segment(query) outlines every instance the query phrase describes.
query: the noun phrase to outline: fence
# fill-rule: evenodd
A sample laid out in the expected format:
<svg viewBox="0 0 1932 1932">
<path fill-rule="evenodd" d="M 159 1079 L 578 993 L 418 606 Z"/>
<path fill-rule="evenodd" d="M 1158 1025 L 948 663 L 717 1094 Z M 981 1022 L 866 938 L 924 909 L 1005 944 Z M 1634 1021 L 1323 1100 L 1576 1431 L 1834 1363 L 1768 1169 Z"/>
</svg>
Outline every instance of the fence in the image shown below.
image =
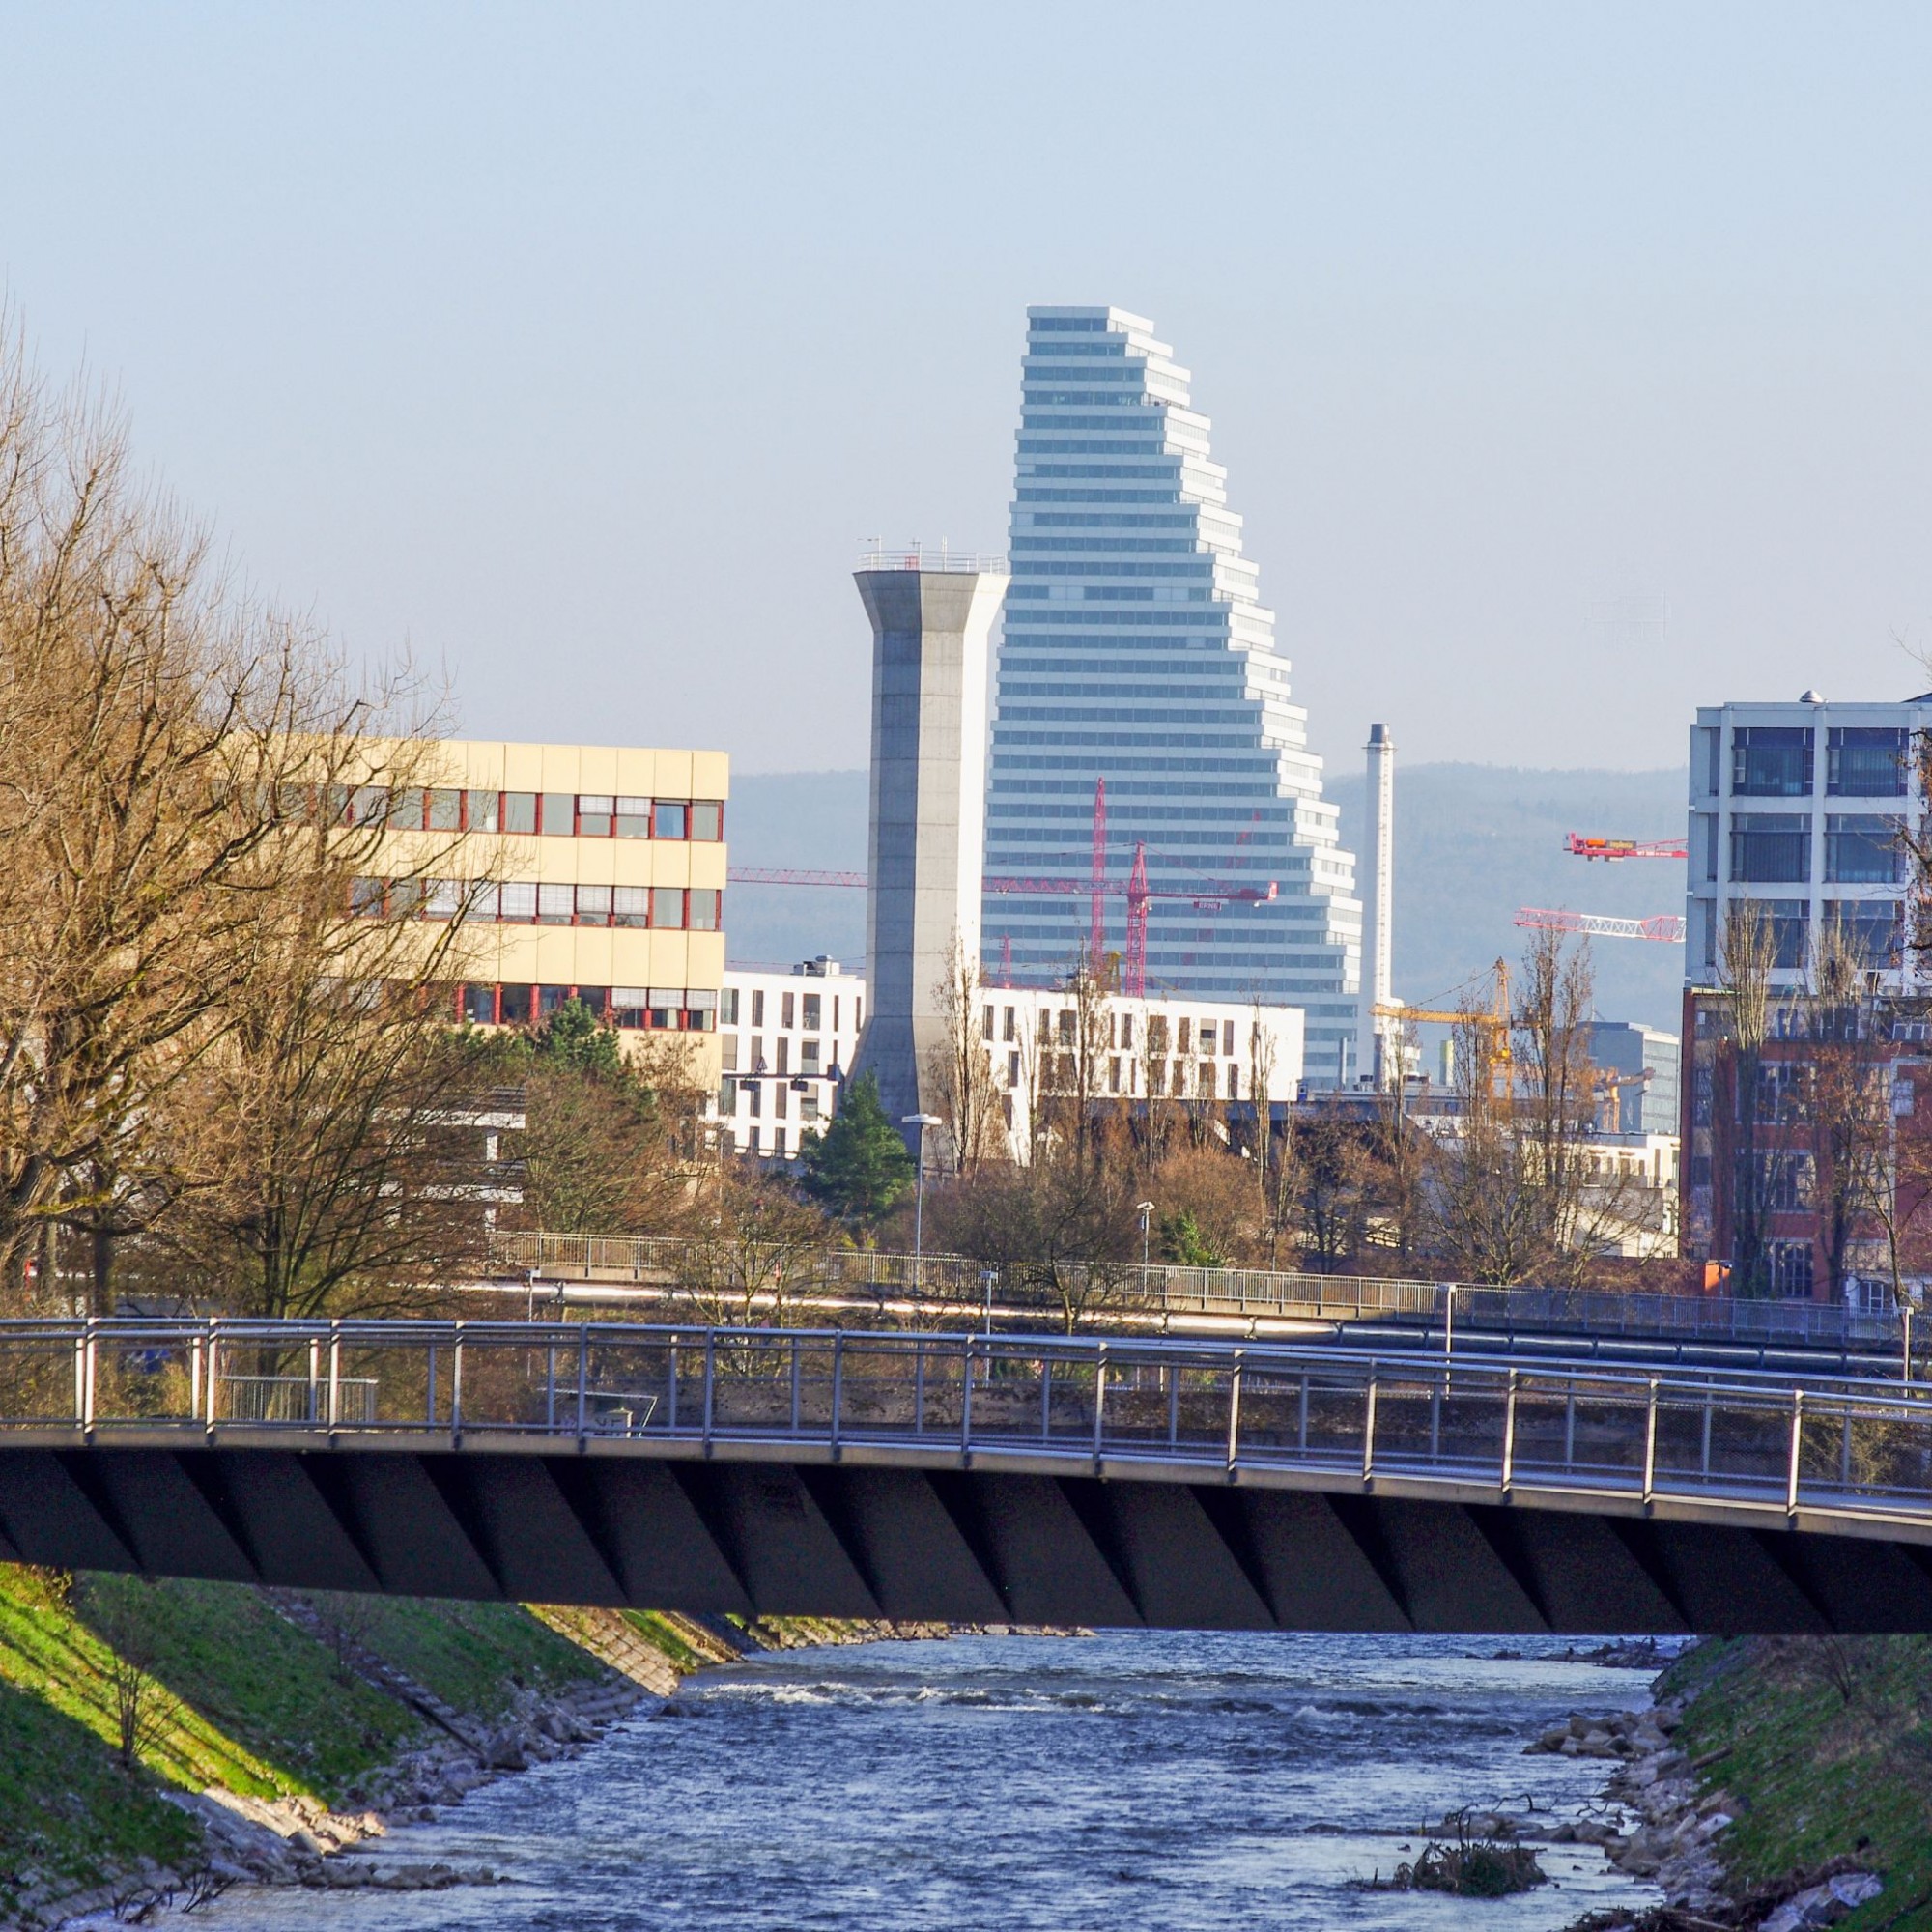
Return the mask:
<svg viewBox="0 0 1932 1932">
<path fill-rule="evenodd" d="M 732 1442 L 841 1455 L 865 1449 L 944 1460 L 1009 1459 L 1098 1471 L 1111 1463 L 1160 1463 L 1190 1481 L 1293 1471 L 1332 1488 L 1395 1479 L 1562 1492 L 1567 1507 L 1610 1495 L 1648 1503 L 1662 1496 L 1880 1517 L 1932 1533 L 1932 1385 L 1815 1378 L 1512 1368 L 1496 1360 L 1383 1360 L 1363 1350 L 1228 1347 L 1193 1342 L 514 1322 L 143 1322 L 0 1323 L 0 1434 L 104 1443 L 121 1435 L 336 1440 L 369 1434 L 402 1445 L 459 1447 L 477 1436 L 584 1449 L 600 1439 L 694 1455 Z"/>
<path fill-rule="evenodd" d="M 965 1257 L 813 1248 L 771 1249 L 753 1244 L 641 1237 L 510 1233 L 492 1236 L 490 1264 L 497 1273 L 710 1291 L 715 1298 L 844 1293 L 882 1301 L 908 1297 L 967 1310 L 986 1304 L 1011 1311 L 1122 1308 L 1170 1314 L 1420 1323 L 1454 1321 L 1488 1331 L 1564 1333 L 1848 1349 L 1896 1350 L 1901 1337 L 1899 1316 L 1809 1302 L 1530 1287 L 1496 1288 L 1431 1281 L 1245 1269 L 1126 1264 L 1023 1264 L 1001 1270 Z"/>
</svg>

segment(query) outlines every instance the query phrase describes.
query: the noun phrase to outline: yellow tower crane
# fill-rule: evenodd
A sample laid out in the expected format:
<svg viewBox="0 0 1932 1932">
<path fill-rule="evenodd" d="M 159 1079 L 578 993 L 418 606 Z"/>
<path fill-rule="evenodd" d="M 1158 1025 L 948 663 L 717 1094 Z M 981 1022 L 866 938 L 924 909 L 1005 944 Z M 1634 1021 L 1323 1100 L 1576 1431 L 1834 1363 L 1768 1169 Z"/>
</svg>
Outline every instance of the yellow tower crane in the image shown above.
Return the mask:
<svg viewBox="0 0 1932 1932">
<path fill-rule="evenodd" d="M 1371 1009 L 1376 1018 L 1473 1027 L 1479 1032 L 1491 1076 L 1492 1090 L 1496 1097 L 1506 1097 L 1510 1090 L 1512 1055 L 1508 962 L 1498 957 L 1491 974 L 1491 1003 L 1487 1008 L 1473 1005 L 1458 1009 L 1435 1009 L 1394 1003 L 1375 1003 Z"/>
</svg>

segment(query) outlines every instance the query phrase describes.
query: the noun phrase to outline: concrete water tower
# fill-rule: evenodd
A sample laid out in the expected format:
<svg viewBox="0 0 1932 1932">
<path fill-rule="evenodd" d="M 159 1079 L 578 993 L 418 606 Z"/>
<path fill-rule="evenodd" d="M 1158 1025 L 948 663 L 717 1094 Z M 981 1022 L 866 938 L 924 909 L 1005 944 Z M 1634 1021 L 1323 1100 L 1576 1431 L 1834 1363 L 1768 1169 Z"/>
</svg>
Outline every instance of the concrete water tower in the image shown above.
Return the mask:
<svg viewBox="0 0 1932 1932">
<path fill-rule="evenodd" d="M 927 1060 L 946 1040 L 941 993 L 956 952 L 976 968 L 980 959 L 990 635 L 1009 580 L 1003 560 L 916 550 L 869 559 L 855 579 L 873 630 L 873 653 L 867 894 L 868 1022 L 853 1063 L 853 1074 L 874 1073 L 887 1115 L 895 1122 L 936 1111 Z"/>
</svg>

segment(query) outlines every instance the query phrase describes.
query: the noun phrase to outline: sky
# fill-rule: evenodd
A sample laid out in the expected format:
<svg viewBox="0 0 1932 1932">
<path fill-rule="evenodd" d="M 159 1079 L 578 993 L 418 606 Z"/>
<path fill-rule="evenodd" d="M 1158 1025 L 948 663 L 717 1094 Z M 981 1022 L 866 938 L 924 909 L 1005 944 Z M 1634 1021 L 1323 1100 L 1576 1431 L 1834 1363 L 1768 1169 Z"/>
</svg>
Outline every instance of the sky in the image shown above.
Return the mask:
<svg viewBox="0 0 1932 1932">
<path fill-rule="evenodd" d="M 1729 698 L 1900 696 L 1932 685 L 1932 594 L 1927 110 L 1932 8 L 1879 4 L 1198 4 L 755 5 L 1 3 L 0 81 L 8 106 L 0 279 L 41 362 L 118 395 L 141 454 L 268 595 L 321 618 L 355 655 L 409 653 L 450 687 L 455 722 L 469 735 L 724 748 L 748 772 L 856 767 L 867 759 L 869 637 L 849 577 L 867 537 L 1003 549 L 1026 304 L 1110 302 L 1151 317 L 1193 377 L 1320 753 L 1353 769 L 1370 720 L 1390 722 L 1405 759 L 1637 769 L 1681 763 L 1691 708 Z"/>
</svg>

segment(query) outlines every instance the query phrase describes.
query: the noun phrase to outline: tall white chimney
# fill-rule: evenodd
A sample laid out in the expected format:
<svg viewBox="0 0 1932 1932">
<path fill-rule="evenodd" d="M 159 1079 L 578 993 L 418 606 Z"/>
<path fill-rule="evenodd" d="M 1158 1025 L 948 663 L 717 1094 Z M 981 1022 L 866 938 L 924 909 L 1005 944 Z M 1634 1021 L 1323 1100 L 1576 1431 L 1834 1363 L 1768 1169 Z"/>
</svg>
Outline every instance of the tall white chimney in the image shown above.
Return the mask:
<svg viewBox="0 0 1932 1932">
<path fill-rule="evenodd" d="M 1373 724 L 1366 749 L 1369 829 L 1363 953 L 1359 1064 L 1364 1072 L 1372 1072 L 1377 1086 L 1401 1077 L 1403 1068 L 1383 1063 L 1383 1039 L 1401 1037 L 1395 1021 L 1376 1015 L 1374 1007 L 1389 1005 L 1392 999 L 1394 743 L 1386 724 Z"/>
</svg>

